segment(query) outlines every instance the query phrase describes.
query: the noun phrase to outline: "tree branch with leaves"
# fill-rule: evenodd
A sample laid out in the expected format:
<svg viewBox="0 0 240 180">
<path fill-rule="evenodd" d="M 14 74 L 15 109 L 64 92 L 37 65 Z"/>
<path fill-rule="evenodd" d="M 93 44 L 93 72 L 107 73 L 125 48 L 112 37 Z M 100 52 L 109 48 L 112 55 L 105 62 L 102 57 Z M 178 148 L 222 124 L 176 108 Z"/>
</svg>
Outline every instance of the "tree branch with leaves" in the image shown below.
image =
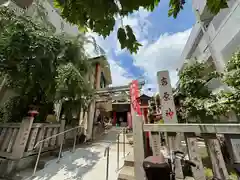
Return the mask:
<svg viewBox="0 0 240 180">
<path fill-rule="evenodd" d="M 238 115 L 240 115 L 240 51 L 235 52 L 232 57 L 226 65 L 222 80 L 229 88 L 229 90 L 228 91 L 224 90 L 220 91 L 217 95 L 217 99 L 218 99 L 217 103 L 213 103 L 210 107 L 220 114 L 227 116 L 229 112 L 234 112 Z"/>
<path fill-rule="evenodd" d="M 122 19 L 132 13 L 139 10 L 141 7 L 149 11 L 153 11 L 157 7 L 161 0 L 89 0 L 54 0 L 55 7 L 61 9 L 61 16 L 68 21 L 73 24 L 78 25 L 79 29 L 85 30 L 90 29 L 92 31 L 97 33 L 105 38 L 113 31 L 118 19 Z M 132 29 L 129 25 L 123 26 L 117 27 L 118 31 L 117 35 L 122 49 L 126 48 L 132 53 L 136 53 L 141 45 L 137 40 L 134 33 Z M 168 16 L 172 16 L 176 19 L 180 11 L 184 9 L 185 0 L 169 0 L 169 7 Z M 227 0 L 207 0 L 207 5 L 209 9 L 213 14 L 217 14 L 221 9 L 227 7 Z"/>
<path fill-rule="evenodd" d="M 46 113 L 49 106 L 53 106 L 54 101 L 61 99 L 70 99 L 85 104 L 86 99 L 89 99 L 92 95 L 92 89 L 89 82 L 84 78 L 90 69 L 90 65 L 87 59 L 84 47 L 84 39 L 82 36 L 76 37 L 70 37 L 64 34 L 56 35 L 50 30 L 45 28 L 34 21 L 29 17 L 22 15 L 17 16 L 14 12 L 6 8 L 1 8 L 0 11 L 1 18 L 0 23 L 5 28 L 0 30 L 0 71 L 7 76 L 7 86 L 15 91 L 18 95 L 9 101 L 6 105 L 12 116 L 8 119 L 12 121 L 21 120 L 22 117 L 26 115 L 30 105 L 34 105 L 41 106 L 44 111 L 42 114 Z"/>
</svg>

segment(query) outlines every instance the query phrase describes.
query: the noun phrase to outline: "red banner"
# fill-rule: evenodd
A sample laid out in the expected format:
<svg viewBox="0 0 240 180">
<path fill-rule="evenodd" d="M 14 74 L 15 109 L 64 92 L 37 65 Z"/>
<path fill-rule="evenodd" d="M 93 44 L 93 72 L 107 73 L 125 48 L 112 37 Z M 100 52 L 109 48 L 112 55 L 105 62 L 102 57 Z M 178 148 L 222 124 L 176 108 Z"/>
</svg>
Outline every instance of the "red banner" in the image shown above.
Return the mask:
<svg viewBox="0 0 240 180">
<path fill-rule="evenodd" d="M 133 80 L 130 87 L 130 96 L 132 109 L 136 112 L 137 112 L 138 115 L 142 115 L 142 114 L 139 102 L 138 103 L 139 91 L 138 82 L 137 80 Z"/>
</svg>

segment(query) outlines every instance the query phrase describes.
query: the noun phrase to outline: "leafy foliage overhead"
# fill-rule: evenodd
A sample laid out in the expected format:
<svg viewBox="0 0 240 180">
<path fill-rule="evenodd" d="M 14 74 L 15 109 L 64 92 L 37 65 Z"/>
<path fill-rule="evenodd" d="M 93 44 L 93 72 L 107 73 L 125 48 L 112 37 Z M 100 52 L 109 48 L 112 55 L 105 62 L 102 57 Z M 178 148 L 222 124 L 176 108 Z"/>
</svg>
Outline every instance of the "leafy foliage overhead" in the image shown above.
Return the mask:
<svg viewBox="0 0 240 180">
<path fill-rule="evenodd" d="M 91 87 L 89 83 L 86 79 L 86 75 L 90 69 L 90 65 L 87 60 L 83 46 L 84 40 L 81 36 L 73 38 L 66 35 L 54 35 L 53 32 L 36 23 L 30 18 L 23 15 L 18 16 L 12 11 L 6 8 L 0 8 L 0 27 L 2 27 L 0 33 L 0 73 L 7 75 L 7 85 L 12 88 L 18 95 L 14 102 L 9 105 L 15 113 L 18 120 L 24 114 L 25 116 L 29 105 L 48 106 L 45 104 L 52 104 L 57 100 L 67 99 L 78 101 L 82 103 L 89 99 L 92 93 Z"/>
<path fill-rule="evenodd" d="M 156 6 L 157 7 L 161 0 L 90 0 L 54 0 L 55 6 L 56 7 L 61 9 L 61 15 L 71 23 L 78 25 L 80 29 L 86 29 L 88 28 L 102 36 L 107 37 L 113 30 L 116 24 L 116 20 L 123 17 L 127 16 L 142 7 L 152 12 Z M 141 45 L 141 44 L 137 42 L 136 38 L 132 29 L 129 25 L 118 27 L 118 39 L 121 45 L 121 49 L 126 48 L 132 53 L 136 53 Z M 168 15 L 176 18 L 180 11 L 184 8 L 185 0 L 169 0 L 169 8 Z M 217 14 L 221 9 L 227 7 L 227 0 L 207 0 L 207 5 L 212 13 Z"/>
</svg>

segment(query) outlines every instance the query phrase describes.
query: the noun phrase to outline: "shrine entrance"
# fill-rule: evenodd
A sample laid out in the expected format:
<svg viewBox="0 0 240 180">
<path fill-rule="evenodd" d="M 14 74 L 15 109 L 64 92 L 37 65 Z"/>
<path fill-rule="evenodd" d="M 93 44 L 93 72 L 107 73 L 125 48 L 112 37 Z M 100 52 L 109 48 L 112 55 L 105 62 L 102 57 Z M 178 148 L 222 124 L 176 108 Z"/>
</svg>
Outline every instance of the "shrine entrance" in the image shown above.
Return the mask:
<svg viewBox="0 0 240 180">
<path fill-rule="evenodd" d="M 127 127 L 128 126 L 127 119 L 127 111 L 123 111 L 125 112 L 116 112 L 116 124 L 117 124 L 122 127 Z"/>
<path fill-rule="evenodd" d="M 130 104 L 130 96 L 129 92 L 130 88 L 130 85 L 125 86 L 111 87 L 110 87 L 96 91 L 96 102 L 99 103 L 103 103 L 111 101 L 111 107 L 112 107 L 111 111 L 109 111 L 110 118 L 112 119 L 111 121 L 114 126 L 117 124 L 120 126 L 125 127 L 129 126 L 131 129 L 132 125 L 131 121 Z M 144 82 L 139 82 L 139 89 L 141 89 L 144 84 Z"/>
<path fill-rule="evenodd" d="M 128 113 L 130 113 L 130 104 L 115 104 L 113 103 L 112 119 L 112 123 L 113 125 L 117 125 L 123 127 L 127 127 L 128 125 L 129 120 L 128 119 Z"/>
</svg>

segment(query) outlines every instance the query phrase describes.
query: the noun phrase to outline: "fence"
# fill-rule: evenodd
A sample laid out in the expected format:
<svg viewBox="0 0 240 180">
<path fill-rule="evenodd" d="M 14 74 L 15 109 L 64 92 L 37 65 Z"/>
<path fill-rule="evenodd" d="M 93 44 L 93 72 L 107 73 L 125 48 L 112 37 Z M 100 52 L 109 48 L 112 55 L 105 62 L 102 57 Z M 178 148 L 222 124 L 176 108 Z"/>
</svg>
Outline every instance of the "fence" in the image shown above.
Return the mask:
<svg viewBox="0 0 240 180">
<path fill-rule="evenodd" d="M 184 140 L 186 144 L 187 152 L 189 159 L 195 162 L 197 166 L 192 168 L 193 175 L 195 179 L 200 180 L 206 180 L 206 178 L 202 158 L 199 152 L 199 139 L 196 135 L 201 134 L 205 144 L 209 156 L 211 161 L 213 173 L 214 177 L 220 179 L 229 179 L 229 173 L 227 169 L 227 166 L 222 153 L 220 143 L 217 137 L 218 134 L 222 134 L 225 138 L 227 146 L 228 151 L 230 154 L 231 163 L 236 164 L 240 163 L 240 124 L 163 124 L 165 125 L 157 124 L 144 124 L 142 131 L 138 131 L 137 137 L 142 138 L 142 133 L 143 132 L 151 132 L 151 141 L 152 145 L 153 155 L 157 156 L 161 151 L 161 144 L 159 136 L 160 131 L 166 133 L 167 148 L 169 154 L 175 150 L 181 150 L 181 140 Z M 183 171 L 180 160 L 175 162 L 176 169 L 175 171 L 177 179 L 184 179 Z M 138 149 L 143 148 L 143 144 L 139 146 L 142 143 L 137 143 L 134 147 L 134 153 L 138 152 Z M 135 169 L 135 172 L 141 172 L 141 169 Z M 136 138 L 135 141 L 142 142 L 137 139 Z M 135 168 L 140 168 L 140 166 L 136 166 Z M 185 138 L 181 139 L 181 135 Z M 140 158 L 143 159 L 144 157 Z"/>
<path fill-rule="evenodd" d="M 120 151 L 120 135 L 123 134 L 123 143 L 122 141 L 123 147 L 123 158 L 125 158 L 126 154 L 126 141 L 125 137 L 126 133 L 126 128 L 124 128 L 118 133 L 117 138 L 117 172 L 119 169 L 119 165 Z"/>
<path fill-rule="evenodd" d="M 126 141 L 125 137 L 126 133 L 126 128 L 123 128 L 117 135 L 117 167 L 116 171 L 119 171 L 120 167 L 119 169 L 120 157 L 120 137 L 121 133 L 123 135 L 123 139 L 121 140 L 123 140 L 121 144 L 123 145 L 123 158 L 125 158 L 126 154 Z M 109 178 L 109 154 L 111 146 L 113 142 L 110 142 L 108 146 L 106 147 L 105 151 L 104 156 L 106 156 L 106 180 L 110 179 Z"/>
<path fill-rule="evenodd" d="M 12 173 L 12 171 L 28 167 L 30 165 L 35 161 L 36 156 L 31 155 L 38 155 L 39 157 L 41 153 L 50 151 L 55 150 L 60 147 L 62 151 L 62 144 L 68 143 L 70 139 L 70 141 L 74 141 L 74 149 L 77 140 L 77 136 L 83 133 L 84 128 L 76 129 L 79 131 L 72 131 L 73 127 L 65 127 L 65 120 L 61 120 L 61 123 L 54 124 L 42 123 L 33 123 L 34 118 L 30 117 L 25 117 L 21 123 L 9 123 L 0 125 L 0 174 L 4 176 Z M 64 136 L 58 136 L 58 134 L 64 133 Z M 42 142 L 44 140 L 40 147 L 38 142 Z"/>
<path fill-rule="evenodd" d="M 37 150 L 33 148 L 37 142 L 47 137 L 51 136 L 60 132 L 61 130 L 61 124 L 34 123 L 33 122 L 33 118 L 29 117 L 24 119 L 23 119 L 22 123 L 11 123 L 0 125 L 0 157 L 3 157 L 9 159 L 17 159 L 35 154 L 37 153 Z M 59 144 L 59 140 L 56 138 L 54 138 L 50 140 L 45 142 L 43 146 L 43 151 L 47 151 L 56 148 Z M 62 128 L 64 129 L 64 125 Z"/>
<path fill-rule="evenodd" d="M 39 147 L 37 159 L 35 165 L 32 176 L 34 176 L 36 172 L 38 164 L 42 150 L 45 144 L 53 139 L 57 139 L 55 138 L 59 137 L 60 146 L 58 158 L 57 162 L 59 162 L 61 155 L 63 147 L 64 139 L 64 135 L 66 135 L 73 132 L 74 139 L 72 152 L 75 152 L 76 143 L 76 139 L 79 132 L 82 132 L 82 126 L 79 126 L 72 128 L 59 133 L 53 135 L 39 141 L 37 143 L 34 147 L 34 150 L 37 147 Z"/>
</svg>

